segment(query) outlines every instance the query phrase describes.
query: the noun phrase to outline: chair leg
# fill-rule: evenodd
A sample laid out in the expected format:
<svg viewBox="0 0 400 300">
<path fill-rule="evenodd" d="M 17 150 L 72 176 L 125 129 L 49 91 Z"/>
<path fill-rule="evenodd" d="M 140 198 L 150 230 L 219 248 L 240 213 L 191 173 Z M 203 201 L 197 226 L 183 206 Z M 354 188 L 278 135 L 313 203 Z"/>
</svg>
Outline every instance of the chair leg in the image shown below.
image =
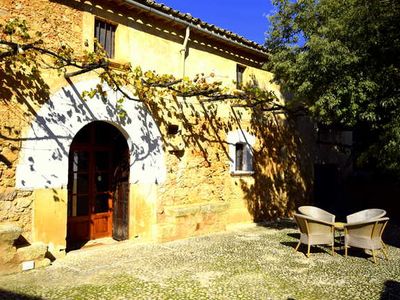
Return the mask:
<svg viewBox="0 0 400 300">
<path fill-rule="evenodd" d="M 345 252 L 345 257 L 347 257 L 348 252 L 348 248 L 345 244 L 345 250 L 344 248 Z"/>
<path fill-rule="evenodd" d="M 382 240 L 381 243 L 384 249 L 387 250 L 387 246 Z"/>
<path fill-rule="evenodd" d="M 296 253 L 297 252 L 299 247 L 301 243 L 300 241 L 299 241 L 295 249 Z"/>
<path fill-rule="evenodd" d="M 310 257 L 310 244 L 306 245 L 308 246 L 307 249 L 307 255 L 305 256 Z"/>
<path fill-rule="evenodd" d="M 383 253 L 386 260 L 388 261 L 388 259 L 389 261 L 388 256 L 385 250 L 383 248 L 381 249 Z"/>
<path fill-rule="evenodd" d="M 335 256 L 334 243 L 332 243 L 332 256 Z"/>
<path fill-rule="evenodd" d="M 372 254 L 375 265 L 376 263 L 376 261 L 375 250 L 372 250 Z"/>
<path fill-rule="evenodd" d="M 382 246 L 383 246 L 381 249 L 384 255 L 386 260 L 388 261 L 387 249 L 386 245 L 382 242 Z"/>
</svg>

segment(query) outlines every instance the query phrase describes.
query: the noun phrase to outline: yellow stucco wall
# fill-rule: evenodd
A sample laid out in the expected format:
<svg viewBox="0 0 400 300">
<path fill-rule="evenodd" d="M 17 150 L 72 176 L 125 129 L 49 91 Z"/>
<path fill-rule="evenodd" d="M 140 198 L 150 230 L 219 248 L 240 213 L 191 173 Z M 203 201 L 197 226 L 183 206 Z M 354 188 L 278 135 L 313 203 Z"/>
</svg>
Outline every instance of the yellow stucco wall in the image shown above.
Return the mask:
<svg viewBox="0 0 400 300">
<path fill-rule="evenodd" d="M 118 62 L 129 62 L 134 66 L 139 65 L 144 70 L 154 70 L 161 74 L 171 74 L 179 78 L 183 76 L 183 69 L 185 64 L 185 76 L 192 78 L 196 75 L 202 73 L 207 75 L 213 73 L 215 76 L 213 80 L 221 81 L 228 86 L 234 86 L 233 81 L 236 81 L 236 66 L 239 63 L 247 68 L 244 75 L 245 80 L 249 80 L 254 75 L 262 88 L 274 89 L 278 94 L 280 88 L 271 84 L 272 74 L 264 70 L 254 67 L 254 62 L 244 60 L 240 57 L 235 57 L 227 53 L 226 48 L 216 47 L 205 40 L 199 39 L 193 31 L 189 38 L 187 55 L 183 64 L 184 53 L 183 48 L 185 29 L 177 29 L 145 17 L 135 17 L 123 18 L 115 16 L 111 21 L 117 25 L 115 37 L 115 55 L 114 60 Z M 94 42 L 94 19 L 99 17 L 85 11 L 83 15 L 83 22 L 82 41 L 89 41 L 89 49 L 91 49 Z M 103 10 L 99 10 L 100 19 L 106 19 Z"/>
<path fill-rule="evenodd" d="M 136 239 L 144 241 L 154 241 L 157 237 L 156 227 L 157 221 L 156 217 L 157 201 L 157 186 L 149 184 L 130 184 L 129 219 L 129 239 Z"/>
<path fill-rule="evenodd" d="M 33 237 L 34 241 L 41 241 L 45 243 L 52 243 L 56 247 L 64 250 L 66 245 L 67 221 L 67 189 L 41 189 L 34 191 L 33 227 Z"/>
</svg>

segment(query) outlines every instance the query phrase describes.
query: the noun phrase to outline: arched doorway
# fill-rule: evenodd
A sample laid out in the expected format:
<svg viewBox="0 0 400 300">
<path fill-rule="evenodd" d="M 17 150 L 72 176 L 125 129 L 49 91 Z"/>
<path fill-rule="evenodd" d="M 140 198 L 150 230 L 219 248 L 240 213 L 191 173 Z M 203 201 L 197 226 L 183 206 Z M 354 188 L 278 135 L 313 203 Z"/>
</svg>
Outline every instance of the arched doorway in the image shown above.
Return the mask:
<svg viewBox="0 0 400 300">
<path fill-rule="evenodd" d="M 69 151 L 68 194 L 67 243 L 67 249 L 75 249 L 80 247 L 90 240 L 111 236 L 118 240 L 128 239 L 128 217 L 129 181 L 129 149 L 125 138 L 117 128 L 107 122 L 95 121 L 83 127 L 74 138 Z"/>
</svg>

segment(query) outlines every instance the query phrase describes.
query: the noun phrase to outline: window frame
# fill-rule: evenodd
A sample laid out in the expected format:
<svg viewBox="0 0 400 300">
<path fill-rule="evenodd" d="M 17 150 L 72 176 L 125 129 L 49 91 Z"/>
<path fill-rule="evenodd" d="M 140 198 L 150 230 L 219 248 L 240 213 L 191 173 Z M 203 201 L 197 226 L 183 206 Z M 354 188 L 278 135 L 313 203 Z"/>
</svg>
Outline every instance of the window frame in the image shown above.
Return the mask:
<svg viewBox="0 0 400 300">
<path fill-rule="evenodd" d="M 95 19 L 94 26 L 94 39 L 97 39 L 98 42 L 103 48 L 106 53 L 107 57 L 111 59 L 115 58 L 115 34 L 117 29 L 117 25 L 113 23 L 107 21 L 96 17 Z M 94 49 L 96 52 L 96 45 L 95 43 Z M 104 32 L 101 31 L 103 30 Z M 105 36 L 100 36 L 103 35 Z"/>
</svg>

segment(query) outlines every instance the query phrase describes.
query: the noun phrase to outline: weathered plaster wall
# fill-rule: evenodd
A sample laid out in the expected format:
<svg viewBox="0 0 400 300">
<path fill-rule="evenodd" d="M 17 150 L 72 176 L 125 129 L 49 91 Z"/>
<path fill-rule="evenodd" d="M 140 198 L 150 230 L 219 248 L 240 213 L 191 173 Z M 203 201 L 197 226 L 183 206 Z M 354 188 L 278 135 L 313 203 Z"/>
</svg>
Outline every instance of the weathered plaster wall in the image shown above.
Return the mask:
<svg viewBox="0 0 400 300">
<path fill-rule="evenodd" d="M 36 118 L 32 121 L 25 140 L 23 141 L 16 174 L 16 186 L 20 189 L 62 188 L 68 185 L 68 157 L 70 145 L 74 137 L 82 127 L 94 121 L 105 121 L 115 125 L 126 138 L 130 152 L 130 183 L 160 183 L 165 181 L 165 165 L 160 133 L 151 115 L 149 115 L 142 103 L 127 100 L 117 108 L 117 101 L 122 97 L 122 93 L 113 91 L 105 85 L 103 87 L 104 91 L 108 91 L 107 103 L 97 96 L 87 101 L 82 99 L 81 95 L 84 90 L 92 88 L 99 84 L 99 80 L 95 79 L 81 82 L 63 89 L 51 96 L 50 100 L 46 102 L 36 114 Z M 130 114 L 126 117 L 121 117 L 117 114 L 122 109 Z M 53 166 L 49 170 L 49 165 Z"/>
<path fill-rule="evenodd" d="M 139 184 L 130 184 L 130 196 L 129 219 L 129 237 L 142 240 L 143 241 L 157 241 L 157 200 L 158 202 L 157 196 L 158 186 L 154 184 Z"/>
</svg>

